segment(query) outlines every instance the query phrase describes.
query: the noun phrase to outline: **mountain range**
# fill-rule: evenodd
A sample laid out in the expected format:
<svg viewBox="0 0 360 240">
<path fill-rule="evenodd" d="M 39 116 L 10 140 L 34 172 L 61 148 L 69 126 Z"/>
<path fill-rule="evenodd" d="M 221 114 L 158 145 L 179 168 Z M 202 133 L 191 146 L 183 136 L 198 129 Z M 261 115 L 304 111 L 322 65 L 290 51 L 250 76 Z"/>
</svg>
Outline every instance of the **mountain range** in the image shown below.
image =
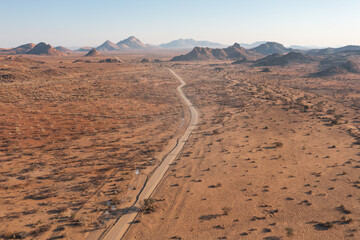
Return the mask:
<svg viewBox="0 0 360 240">
<path fill-rule="evenodd" d="M 190 49 L 196 47 L 202 47 L 219 48 L 223 48 L 227 46 L 222 44 L 206 41 L 197 41 L 193 39 L 177 39 L 179 40 L 175 40 L 168 43 L 160 44 L 159 47 L 164 48 L 177 48 L 184 49 L 188 48 Z"/>
<path fill-rule="evenodd" d="M 144 49 L 152 47 L 143 43 L 140 40 L 133 36 L 132 36 L 128 38 L 120 41 L 116 44 L 112 42 L 109 40 L 105 41 L 104 43 L 96 48 L 99 51 L 112 51 L 117 50 L 136 49 Z M 81 49 L 77 50 L 80 51 L 81 51 Z"/>
<path fill-rule="evenodd" d="M 158 45 L 143 44 L 137 37 L 132 36 L 116 43 L 116 44 L 108 40 L 96 48 L 99 52 L 114 51 L 133 50 L 156 49 L 192 49 L 193 47 L 192 55 L 197 55 L 196 59 L 216 59 L 227 58 L 223 54 L 227 46 L 219 43 L 206 41 L 199 41 L 192 39 L 180 39 Z M 310 55 L 319 56 L 329 56 L 335 54 L 345 56 L 356 55 L 360 55 L 360 46 L 352 45 L 336 48 L 308 49 L 303 48 L 300 46 L 296 46 L 292 48 L 288 48 L 279 43 L 273 42 L 265 42 L 262 41 L 251 44 L 237 44 L 243 53 L 245 59 L 256 58 L 260 55 L 285 54 L 291 52 L 299 52 Z M 55 48 L 42 46 L 42 50 L 43 51 L 32 51 L 37 45 L 29 43 L 14 48 L 6 49 L 0 49 L 0 54 L 32 54 L 61 55 L 61 53 L 70 54 L 73 52 L 69 49 L 61 46 Z M 88 52 L 94 48 L 94 47 L 85 46 L 78 49 L 75 51 L 82 52 Z M 246 50 L 251 51 L 251 55 L 247 53 Z M 200 56 L 202 51 L 204 56 Z M 46 43 L 38 43 L 42 45 Z M 240 58 L 241 61 L 244 58 Z"/>
<path fill-rule="evenodd" d="M 337 65 L 333 65 L 323 70 L 309 75 L 311 77 L 327 77 L 336 75 L 340 74 L 353 73 L 357 74 L 360 73 L 360 66 L 356 63 L 355 62 L 350 60 L 343 64 Z"/>
<path fill-rule="evenodd" d="M 192 61 L 213 60 L 220 60 L 235 59 L 245 61 L 249 61 L 254 60 L 261 57 L 262 55 L 256 52 L 246 49 L 242 47 L 237 43 L 229 47 L 225 48 L 212 48 L 196 47 L 190 52 L 188 54 L 177 56 L 169 61 Z"/>
<path fill-rule="evenodd" d="M 289 52 L 289 53 L 283 55 L 278 53 L 274 53 L 256 61 L 253 65 L 254 66 L 283 66 L 295 63 L 299 64 L 304 63 L 310 63 L 316 61 L 313 57 L 300 53 L 293 52 Z"/>
<path fill-rule="evenodd" d="M 8 49 L 4 49 L 0 50 L 0 53 L 9 54 L 24 54 L 43 55 L 53 55 L 62 56 L 71 53 L 72 51 L 64 47 L 60 46 L 54 48 L 50 45 L 43 42 L 41 42 L 38 44 L 30 43 L 19 46 L 14 48 Z"/>
<path fill-rule="evenodd" d="M 61 56 L 66 55 L 66 54 L 54 48 L 49 44 L 47 44 L 43 42 L 40 43 L 36 45 L 31 49 L 29 51 L 25 52 L 25 54 L 40 55 L 47 55 L 56 56 L 54 55 Z"/>
<path fill-rule="evenodd" d="M 197 41 L 193 39 L 180 39 L 172 41 L 168 43 L 161 44 L 157 46 L 142 43 L 138 38 L 132 36 L 128 38 L 118 42 L 116 44 L 108 40 L 101 45 L 95 48 L 99 51 L 111 51 L 118 50 L 141 49 L 157 48 L 174 49 L 190 49 L 196 47 L 203 47 L 222 48 L 227 46 L 222 44 L 206 41 Z M 83 51 L 83 49 L 79 49 L 76 51 Z"/>
<path fill-rule="evenodd" d="M 256 47 L 262 44 L 266 43 L 266 41 L 257 41 L 255 42 L 250 44 L 246 43 L 240 43 L 241 46 L 247 49 L 255 48 Z"/>
<path fill-rule="evenodd" d="M 273 62 L 277 57 L 280 62 L 284 61 L 282 60 L 282 54 L 298 51 L 293 49 L 284 47 L 283 45 L 275 42 L 266 42 L 256 47 L 249 49 L 244 48 L 237 43 L 230 47 L 221 49 L 217 48 L 211 48 L 195 47 L 192 51 L 187 54 L 174 57 L 171 61 L 191 61 L 212 60 L 216 60 L 235 59 L 238 61 L 234 62 L 236 64 L 249 61 L 253 61 L 261 58 L 270 54 L 269 59 Z M 302 56 L 293 56 L 291 53 L 290 57 L 292 56 L 296 58 Z M 285 57 L 285 61 L 287 61 L 287 57 Z M 265 57 L 265 61 L 268 60 Z M 264 67 L 266 65 L 264 61 Z"/>
<path fill-rule="evenodd" d="M 35 47 L 35 44 L 31 43 L 27 43 L 29 44 L 25 44 L 14 48 L 8 49 L 2 49 L 0 52 L 2 52 L 8 54 L 23 54 Z"/>
<path fill-rule="evenodd" d="M 347 45 L 347 46 L 336 48 L 332 48 L 316 49 L 312 49 L 306 52 L 309 54 L 320 55 L 333 54 L 341 52 L 352 51 L 358 51 L 360 50 L 360 46 L 354 45 Z"/>
</svg>

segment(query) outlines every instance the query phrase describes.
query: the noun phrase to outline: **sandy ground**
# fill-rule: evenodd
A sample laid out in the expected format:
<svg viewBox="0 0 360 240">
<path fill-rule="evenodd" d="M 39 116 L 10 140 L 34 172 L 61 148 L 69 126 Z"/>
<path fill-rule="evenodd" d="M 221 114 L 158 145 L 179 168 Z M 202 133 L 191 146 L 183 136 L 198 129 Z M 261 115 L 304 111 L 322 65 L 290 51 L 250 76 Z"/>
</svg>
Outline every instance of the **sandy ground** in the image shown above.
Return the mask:
<svg viewBox="0 0 360 240">
<path fill-rule="evenodd" d="M 79 56 L 53 57 L 0 57 L 0 223 L 0 237 L 7 239 L 17 238 L 36 239 L 73 239 L 96 238 L 132 205 L 147 176 L 158 164 L 184 130 L 189 115 L 176 92 L 179 83 L 165 68 L 170 67 L 187 82 L 184 92 L 200 113 L 199 123 L 178 160 L 170 168 L 163 181 L 123 239 L 354 239 L 358 239 L 360 230 L 359 175 L 360 84 L 358 75 L 344 75 L 323 79 L 305 77 L 317 68 L 311 65 L 301 65 L 285 68 L 271 67 L 271 73 L 261 73 L 261 68 L 253 68 L 248 65 L 232 65 L 227 62 L 199 63 L 154 63 L 153 58 L 168 59 L 171 54 L 155 53 L 143 55 L 136 53 L 118 56 L 123 63 L 97 63 L 102 59 L 116 55 L 89 59 Z M 139 63 L 144 58 L 150 58 L 150 63 Z"/>
<path fill-rule="evenodd" d="M 148 201 L 162 180 L 168 170 L 181 153 L 191 134 L 196 127 L 198 120 L 198 112 L 194 106 L 187 98 L 183 92 L 182 89 L 186 84 L 170 67 L 169 70 L 176 79 L 178 79 L 180 84 L 177 88 L 178 94 L 184 104 L 188 110 L 189 114 L 189 120 L 185 124 L 186 128 L 182 136 L 178 136 L 176 143 L 170 151 L 168 151 L 166 155 L 154 170 L 148 177 L 142 188 L 141 193 L 137 197 L 133 205 L 118 219 L 114 225 L 110 225 L 108 229 L 100 236 L 100 239 L 109 240 L 124 238 L 123 237 L 141 210 L 146 210 L 147 206 L 151 207 L 152 203 Z M 147 210 L 151 212 L 151 209 Z"/>
<path fill-rule="evenodd" d="M 197 130 L 193 135 L 176 165 L 172 166 L 165 179 L 153 196 L 155 211 L 149 214 L 141 214 L 132 226 L 124 239 L 355 239 L 359 238 L 360 215 L 359 194 L 359 145 L 355 144 L 356 140 L 349 130 L 358 123 L 359 112 L 356 107 L 349 108 L 346 101 L 329 100 L 328 94 L 319 95 L 300 89 L 301 83 L 297 74 L 282 74 L 261 75 L 253 70 L 241 70 L 231 67 L 215 72 L 212 67 L 199 64 L 195 66 L 183 65 L 176 66 L 179 74 L 188 84 L 186 92 L 201 112 L 201 121 Z M 335 106 L 337 114 L 344 114 L 337 124 L 332 124 L 334 111 Z M 312 79 L 314 86 L 318 91 L 324 80 Z M 281 78 L 288 79 L 281 82 Z"/>
<path fill-rule="evenodd" d="M 45 57 L 14 56 L 10 58 L 1 56 L 0 121 L 0 222 L 0 235 L 5 238 L 22 237 L 41 239 L 54 239 L 59 238 L 80 239 L 97 229 L 101 233 L 107 224 L 117 218 L 127 206 L 132 204 L 146 177 L 162 158 L 163 152 L 183 130 L 186 113 L 176 94 L 177 80 L 172 77 L 169 71 L 156 65 L 142 64 L 133 59 L 125 59 L 123 63 L 96 63 L 105 57 L 94 58 L 68 57 L 61 58 Z"/>
</svg>

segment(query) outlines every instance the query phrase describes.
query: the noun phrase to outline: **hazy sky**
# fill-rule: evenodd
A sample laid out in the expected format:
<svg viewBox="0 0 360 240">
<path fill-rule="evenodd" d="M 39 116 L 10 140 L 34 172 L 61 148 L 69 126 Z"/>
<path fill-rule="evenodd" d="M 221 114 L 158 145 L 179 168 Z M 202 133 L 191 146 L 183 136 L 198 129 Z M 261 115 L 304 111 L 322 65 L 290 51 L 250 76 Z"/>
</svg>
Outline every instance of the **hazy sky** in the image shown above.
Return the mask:
<svg viewBox="0 0 360 240">
<path fill-rule="evenodd" d="M 56 46 L 60 45 L 69 46 L 96 46 L 108 39 L 115 43 L 133 34 L 145 43 L 158 44 L 181 38 L 193 38 L 197 40 L 206 40 L 229 44 L 236 42 L 275 41 L 288 45 L 304 45 L 337 46 L 351 44 L 360 45 L 360 0 L 228 0 L 93 0 L 0 0 L 1 11 L 0 18 L 0 47 L 12 47 L 31 42 L 37 43 L 43 41 Z"/>
</svg>

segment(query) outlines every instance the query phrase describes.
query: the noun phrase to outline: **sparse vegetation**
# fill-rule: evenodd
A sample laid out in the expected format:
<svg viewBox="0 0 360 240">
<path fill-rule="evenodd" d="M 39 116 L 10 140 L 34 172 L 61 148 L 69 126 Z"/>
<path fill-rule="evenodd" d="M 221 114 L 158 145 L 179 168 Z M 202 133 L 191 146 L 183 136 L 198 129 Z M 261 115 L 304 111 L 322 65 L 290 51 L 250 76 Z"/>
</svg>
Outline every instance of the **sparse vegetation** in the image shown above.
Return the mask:
<svg viewBox="0 0 360 240">
<path fill-rule="evenodd" d="M 345 224 L 349 224 L 353 222 L 353 219 L 351 218 L 349 218 L 345 216 L 344 215 L 341 219 L 342 223 Z"/>
<path fill-rule="evenodd" d="M 332 228 L 334 226 L 332 222 L 320 222 L 314 226 L 317 227 L 315 228 L 327 230 L 328 229 Z"/>
<path fill-rule="evenodd" d="M 114 195 L 111 199 L 112 204 L 117 205 L 119 205 L 121 203 L 121 199 L 119 197 L 115 196 Z"/>
<path fill-rule="evenodd" d="M 222 210 L 223 211 L 223 215 L 228 215 L 228 214 L 231 210 L 231 208 L 229 207 L 223 207 Z"/>
<path fill-rule="evenodd" d="M 344 205 L 340 205 L 340 206 L 336 208 L 336 209 L 342 213 L 346 214 L 350 214 L 352 212 L 350 211 L 347 209 L 346 209 Z"/>
<path fill-rule="evenodd" d="M 360 188 L 357 172 L 359 166 L 358 157 L 359 101 L 358 81 L 346 78 L 315 79 L 306 75 L 307 65 L 282 67 L 273 65 L 269 74 L 262 73 L 258 67 L 248 67 L 249 64 L 232 65 L 227 62 L 209 63 L 170 63 L 163 61 L 155 65 L 151 56 L 130 56 L 123 62 L 101 59 L 85 60 L 78 56 L 61 59 L 47 59 L 43 63 L 35 62 L 13 63 L 16 61 L 0 59 L 6 66 L 0 68 L 16 70 L 1 70 L 0 75 L 6 75 L 0 93 L 0 106 L 5 114 L 0 116 L 1 147 L 0 156 L 1 171 L 0 186 L 4 212 L 0 217 L 5 223 L 0 229 L 8 231 L 7 236 L 21 233 L 31 238 L 31 231 L 43 232 L 40 227 L 48 224 L 54 229 L 63 226 L 56 237 L 71 231 L 70 237 L 81 238 L 85 231 L 106 229 L 109 221 L 127 212 L 141 188 L 141 182 L 161 160 L 161 151 L 183 131 L 188 116 L 174 91 L 178 85 L 163 68 L 171 65 L 188 84 L 183 90 L 202 115 L 193 135 L 187 140 L 186 147 L 154 195 L 167 200 L 161 203 L 151 198 L 144 201 L 139 219 L 133 227 L 137 230 L 148 226 L 147 234 L 152 237 L 153 228 L 171 223 L 174 237 L 178 230 L 184 239 L 191 234 L 201 239 L 202 233 L 193 234 L 200 228 L 207 228 L 206 234 L 219 233 L 213 237 L 221 239 L 244 236 L 250 238 L 281 239 L 301 234 L 292 228 L 285 228 L 276 216 L 290 216 L 296 213 L 296 224 L 306 224 L 308 233 L 319 231 L 325 237 L 350 235 L 346 229 L 355 228 L 357 207 L 354 203 L 358 198 L 354 191 Z M 330 209 L 321 213 L 321 222 L 304 223 L 319 216 L 319 201 L 322 209 Z M 181 227 L 188 220 L 192 226 L 182 233 Z M 294 219 L 286 219 L 289 226 L 294 226 Z M 140 65 L 140 59 L 149 58 L 149 62 Z M 186 216 L 197 214 L 195 222 Z M 341 206 L 334 208 L 333 202 L 341 202 Z M 217 207 L 219 212 L 207 214 Z M 19 226 L 16 232 L 8 227 Z M 317 65 L 311 65 L 311 70 L 316 70 Z M 135 231 L 129 230 L 129 239 Z M 148 225 L 150 217 L 155 221 Z M 21 206 L 16 211 L 13 206 Z"/>
<path fill-rule="evenodd" d="M 113 207 L 121 204 L 121 199 L 127 202 L 127 185 L 134 176 L 132 172 L 136 169 L 154 168 L 154 156 L 162 150 L 175 133 L 183 114 L 182 105 L 175 94 L 177 82 L 167 77 L 167 70 L 158 70 L 134 64 L 122 63 L 97 63 L 102 59 L 86 60 L 71 56 L 62 59 L 50 57 L 14 56 L 5 57 L 0 55 L 0 76 L 4 76 L 0 93 L 0 107 L 5 114 L 0 114 L 0 167 L 2 172 L 0 180 L 0 196 L 6 198 L 3 204 L 10 205 L 16 202 L 18 206 L 29 206 L 28 209 L 20 209 L 15 214 L 13 210 L 4 210 L 2 217 L 8 224 L 0 226 L 0 231 L 10 232 L 9 235 L 24 231 L 29 235 L 31 231 L 43 231 L 35 228 L 29 229 L 26 225 L 36 224 L 28 221 L 36 214 L 36 219 L 42 220 L 38 227 L 45 223 L 52 225 L 60 224 L 74 227 L 74 238 L 80 238 L 84 235 L 80 232 L 95 226 L 80 219 L 93 219 L 98 217 L 99 213 L 110 210 L 112 214 L 121 214 L 121 211 L 114 211 Z M 109 218 L 100 219 L 99 227 L 104 227 Z M 105 199 L 109 199 L 110 206 L 99 206 Z M 114 180 L 118 180 L 119 186 L 113 186 Z M 148 132 L 144 134 L 145 124 Z M 14 190 L 20 194 L 14 195 Z M 17 226 L 14 232 L 12 226 Z"/>
<path fill-rule="evenodd" d="M 213 228 L 218 229 L 225 229 L 224 225 L 223 224 L 219 225 L 213 226 Z"/>
<path fill-rule="evenodd" d="M 29 235 L 30 235 L 34 237 L 38 236 L 50 230 L 51 227 L 50 224 L 45 224 L 47 225 L 43 225 L 38 227 L 34 230 L 29 233 Z"/>
<path fill-rule="evenodd" d="M 220 183 L 215 184 L 217 185 L 209 185 L 208 188 L 217 188 L 222 186 L 222 184 Z"/>
<path fill-rule="evenodd" d="M 148 199 L 144 199 L 144 202 L 142 210 L 145 212 L 143 213 L 149 214 L 153 212 L 155 212 L 156 209 L 154 205 L 155 201 L 154 199 L 150 198 Z"/>
<path fill-rule="evenodd" d="M 289 227 L 285 228 L 285 229 L 287 236 L 293 236 L 294 235 L 294 231 L 293 228 Z"/>
</svg>

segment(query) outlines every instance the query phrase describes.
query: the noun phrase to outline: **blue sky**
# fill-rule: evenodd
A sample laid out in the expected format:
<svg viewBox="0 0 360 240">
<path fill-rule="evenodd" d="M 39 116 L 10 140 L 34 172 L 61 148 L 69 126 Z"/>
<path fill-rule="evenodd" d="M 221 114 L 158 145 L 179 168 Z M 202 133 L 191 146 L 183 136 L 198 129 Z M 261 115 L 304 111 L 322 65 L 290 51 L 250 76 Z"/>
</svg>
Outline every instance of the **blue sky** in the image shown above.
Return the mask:
<svg viewBox="0 0 360 240">
<path fill-rule="evenodd" d="M 304 45 L 337 46 L 352 44 L 360 45 L 360 12 L 360 0 L 221 0 L 125 0 L 0 0 L 1 11 L 0 18 L 0 47 L 13 47 L 24 43 L 44 41 L 55 46 L 61 45 L 68 46 L 96 46 L 107 40 L 117 42 L 132 35 L 136 36 L 145 43 L 158 44 L 181 38 L 193 38 L 197 40 L 206 40 L 229 44 L 236 42 L 275 41 L 288 45 Z"/>
</svg>

